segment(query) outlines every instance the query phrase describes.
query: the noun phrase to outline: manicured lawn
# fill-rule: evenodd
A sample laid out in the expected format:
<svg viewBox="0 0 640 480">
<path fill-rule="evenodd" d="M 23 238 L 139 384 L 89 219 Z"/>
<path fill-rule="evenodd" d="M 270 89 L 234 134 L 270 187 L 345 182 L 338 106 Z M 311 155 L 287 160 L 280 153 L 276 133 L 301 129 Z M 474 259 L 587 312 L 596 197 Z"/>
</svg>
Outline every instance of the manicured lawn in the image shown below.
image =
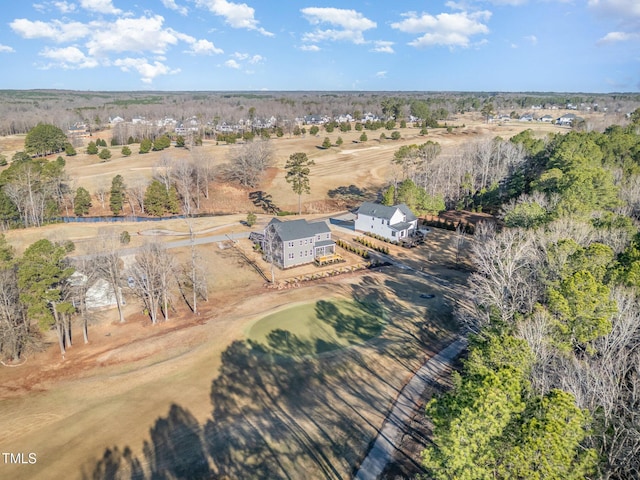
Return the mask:
<svg viewBox="0 0 640 480">
<path fill-rule="evenodd" d="M 342 299 L 331 299 L 307 303 L 288 308 L 264 317 L 251 326 L 247 333 L 247 339 L 269 348 L 270 352 L 289 357 L 299 357 L 309 355 L 315 355 L 363 343 L 381 334 L 386 322 L 383 307 L 375 302 L 360 302 Z"/>
</svg>

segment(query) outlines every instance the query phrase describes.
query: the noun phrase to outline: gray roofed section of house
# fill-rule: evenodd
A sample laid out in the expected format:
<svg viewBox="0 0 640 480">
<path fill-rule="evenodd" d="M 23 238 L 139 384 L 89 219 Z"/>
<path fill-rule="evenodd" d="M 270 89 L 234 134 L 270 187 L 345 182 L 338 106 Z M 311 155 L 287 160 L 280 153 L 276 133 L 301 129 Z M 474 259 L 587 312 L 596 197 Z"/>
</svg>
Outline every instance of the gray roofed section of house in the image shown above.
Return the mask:
<svg viewBox="0 0 640 480">
<path fill-rule="evenodd" d="M 394 206 L 387 206 L 370 202 L 364 202 L 359 208 L 357 213 L 373 217 L 386 219 L 389 220 L 393 216 L 397 209 L 400 209 L 403 214 L 406 215 L 406 221 L 412 221 L 417 219 L 406 204 L 401 204 Z"/>
<path fill-rule="evenodd" d="M 389 228 L 396 231 L 401 231 L 409 229 L 413 225 L 409 222 L 400 222 L 395 224 L 389 225 Z"/>
<path fill-rule="evenodd" d="M 314 243 L 314 246 L 317 247 L 321 247 L 326 246 L 333 245 L 336 243 L 332 240 L 321 240 L 323 241 L 318 241 Z"/>
<path fill-rule="evenodd" d="M 409 222 L 414 221 L 417 219 L 413 213 L 406 204 L 403 203 L 396 206 L 406 215 L 406 222 Z"/>
<path fill-rule="evenodd" d="M 390 219 L 396 211 L 396 207 L 387 206 L 370 202 L 364 202 L 359 208 L 357 213 L 373 217 L 379 218 Z"/>
<path fill-rule="evenodd" d="M 331 231 L 326 222 L 322 221 L 309 223 L 304 219 L 289 221 L 284 222 L 274 217 L 268 225 L 273 225 L 278 235 L 282 241 L 289 241 L 303 238 L 307 238 L 324 233 L 330 233 Z"/>
</svg>

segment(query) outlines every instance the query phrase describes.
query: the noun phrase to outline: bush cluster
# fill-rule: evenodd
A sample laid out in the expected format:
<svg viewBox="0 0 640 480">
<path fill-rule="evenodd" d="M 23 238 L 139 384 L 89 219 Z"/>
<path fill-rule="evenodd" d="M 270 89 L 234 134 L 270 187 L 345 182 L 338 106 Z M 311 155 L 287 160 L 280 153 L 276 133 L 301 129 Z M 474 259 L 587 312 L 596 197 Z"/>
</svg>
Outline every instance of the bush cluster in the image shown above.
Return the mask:
<svg viewBox="0 0 640 480">
<path fill-rule="evenodd" d="M 365 238 L 361 237 L 354 237 L 354 239 L 353 240 L 365 246 L 381 253 L 388 254 L 389 252 L 389 247 L 385 246 L 381 246 L 372 242 Z"/>
<path fill-rule="evenodd" d="M 364 235 L 368 236 L 381 241 L 392 244 L 393 245 L 400 245 L 400 242 L 396 240 L 391 240 L 380 235 L 373 233 L 368 232 L 364 232 Z M 387 253 L 389 252 L 384 252 Z"/>
<path fill-rule="evenodd" d="M 360 256 L 364 258 L 369 258 L 369 252 L 363 249 L 362 249 L 355 247 L 348 243 L 342 240 L 338 239 L 337 241 L 336 239 L 336 245 L 348 251 Z"/>
<path fill-rule="evenodd" d="M 473 235 L 475 231 L 474 225 L 470 223 L 465 223 L 461 221 L 457 223 L 437 217 L 438 218 L 432 219 L 422 219 L 422 225 L 454 231 L 459 227 L 457 226 L 462 226 L 463 231 L 468 234 Z"/>
</svg>

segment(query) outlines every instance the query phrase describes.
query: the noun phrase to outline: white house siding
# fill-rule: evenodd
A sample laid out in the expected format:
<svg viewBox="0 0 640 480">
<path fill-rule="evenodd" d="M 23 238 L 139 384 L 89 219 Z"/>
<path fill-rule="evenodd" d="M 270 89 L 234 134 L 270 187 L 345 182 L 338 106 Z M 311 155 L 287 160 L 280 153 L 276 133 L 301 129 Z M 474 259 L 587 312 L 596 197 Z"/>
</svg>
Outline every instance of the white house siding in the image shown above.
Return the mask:
<svg viewBox="0 0 640 480">
<path fill-rule="evenodd" d="M 392 238 L 392 231 L 389 227 L 388 221 L 386 219 L 382 219 L 361 214 L 358 214 L 355 223 L 355 230 L 363 231 L 375 234 L 380 235 L 386 238 Z"/>
<path fill-rule="evenodd" d="M 417 227 L 417 220 L 409 220 L 411 227 L 399 231 L 391 227 L 406 222 L 406 216 L 398 207 L 390 219 L 382 218 L 359 213 L 357 214 L 354 226 L 356 231 L 362 231 L 378 235 L 390 240 L 397 240 L 408 237 Z"/>
</svg>

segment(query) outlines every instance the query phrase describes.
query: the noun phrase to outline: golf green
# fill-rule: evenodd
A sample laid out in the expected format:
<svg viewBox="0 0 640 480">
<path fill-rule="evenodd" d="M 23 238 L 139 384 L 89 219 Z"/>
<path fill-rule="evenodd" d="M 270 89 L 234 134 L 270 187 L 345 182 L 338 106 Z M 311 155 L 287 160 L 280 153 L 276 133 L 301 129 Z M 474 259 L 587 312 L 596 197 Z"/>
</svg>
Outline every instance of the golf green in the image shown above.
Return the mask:
<svg viewBox="0 0 640 480">
<path fill-rule="evenodd" d="M 385 319 L 384 310 L 379 304 L 372 302 L 359 302 L 351 300 L 335 299 L 307 303 L 287 308 L 262 318 L 251 327 L 247 334 L 248 340 L 263 347 L 270 353 L 287 356 L 297 356 L 314 355 L 363 343 L 380 334 L 384 327 Z"/>
</svg>

